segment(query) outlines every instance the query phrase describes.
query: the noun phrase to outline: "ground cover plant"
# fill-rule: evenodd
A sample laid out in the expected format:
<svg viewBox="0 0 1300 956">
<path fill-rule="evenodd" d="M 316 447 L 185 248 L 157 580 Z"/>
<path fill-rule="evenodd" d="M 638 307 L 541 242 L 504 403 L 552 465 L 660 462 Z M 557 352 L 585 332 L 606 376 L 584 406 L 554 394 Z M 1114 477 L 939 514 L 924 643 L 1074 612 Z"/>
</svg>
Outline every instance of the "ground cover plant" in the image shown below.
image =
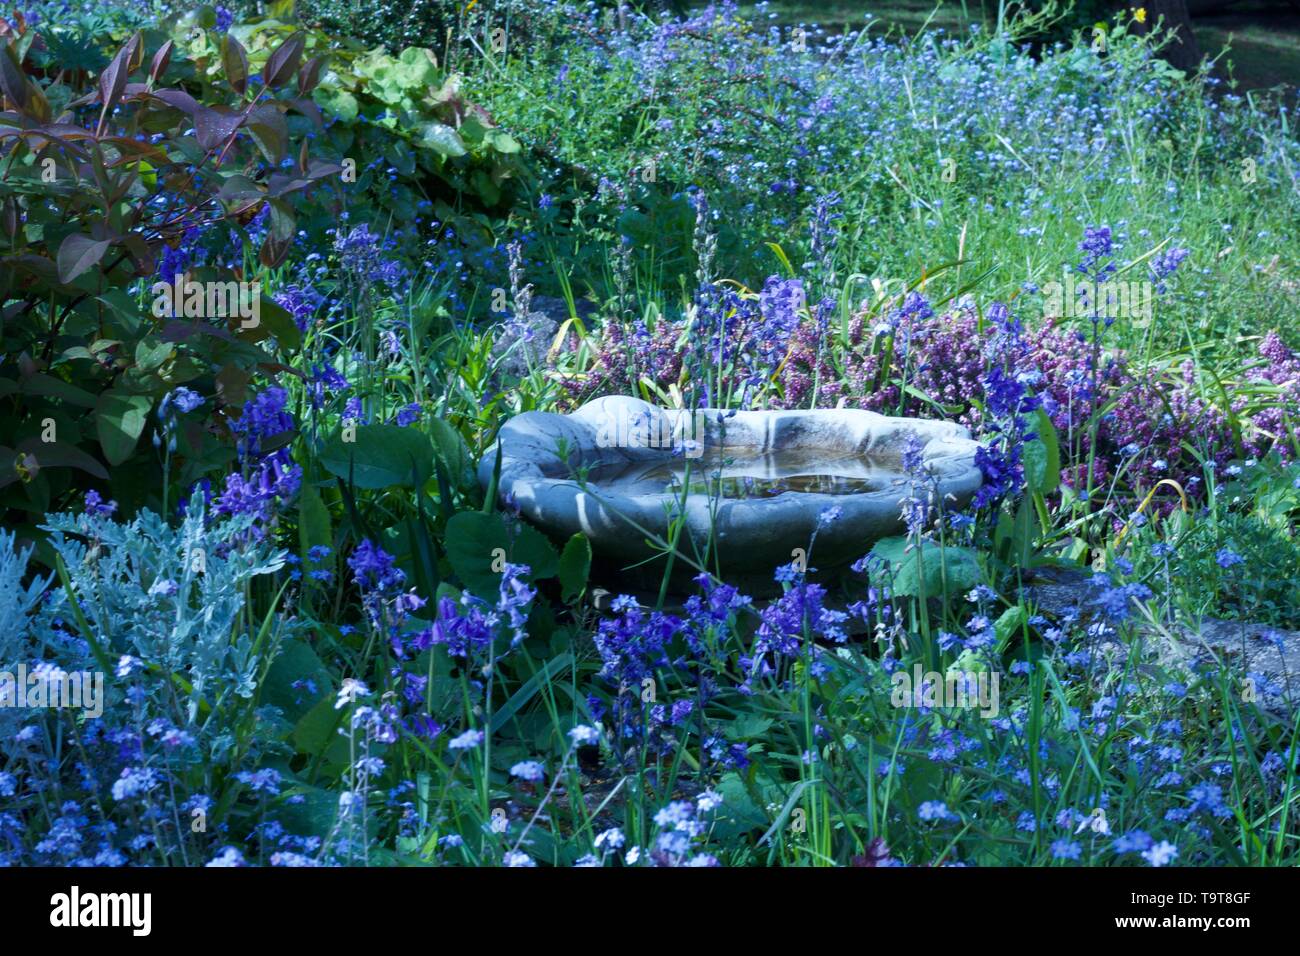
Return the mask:
<svg viewBox="0 0 1300 956">
<path fill-rule="evenodd" d="M 375 16 L 353 29 L 334 3 L 216 6 L 35 3 L 0 22 L 0 857 L 6 865 L 1034 866 L 1296 865 L 1296 694 L 1286 667 L 1300 616 L 1300 142 L 1294 98 L 1236 91 L 1215 74 L 1175 71 L 1129 12 L 1047 43 L 1040 11 L 947 30 L 891 31 L 869 20 L 841 32 L 772 23 L 765 8 L 636 9 L 543 2 L 414 5 L 399 24 Z M 979 440 L 980 492 L 961 510 L 933 494 L 932 475 L 906 459 L 905 534 L 867 545 L 848 579 L 820 578 L 814 560 L 773 559 L 772 594 L 748 594 L 701 563 L 684 593 L 668 577 L 696 557 L 663 541 L 658 590 L 627 586 L 582 534 L 552 540 L 475 475 L 505 420 L 530 410 L 566 412 L 608 394 L 715 410 L 851 408 L 959 421 Z M 48 706 L 55 688 L 98 674 L 100 696 L 78 708 Z M 1207 621 L 1241 634 L 1224 645 L 1195 639 Z M 1047 601 L 1043 582 L 1074 581 L 1067 602 Z M 944 694 L 969 684 L 977 705 Z"/>
</svg>

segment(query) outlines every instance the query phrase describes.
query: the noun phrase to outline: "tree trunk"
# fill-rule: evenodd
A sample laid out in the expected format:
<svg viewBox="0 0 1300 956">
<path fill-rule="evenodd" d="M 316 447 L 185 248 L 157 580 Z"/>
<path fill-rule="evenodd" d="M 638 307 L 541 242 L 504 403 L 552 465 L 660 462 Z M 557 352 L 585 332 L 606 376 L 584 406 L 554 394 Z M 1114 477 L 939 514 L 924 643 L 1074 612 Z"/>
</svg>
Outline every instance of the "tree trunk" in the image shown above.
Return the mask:
<svg viewBox="0 0 1300 956">
<path fill-rule="evenodd" d="M 1145 34 L 1152 31 L 1159 22 L 1162 30 L 1174 35 L 1160 53 L 1161 57 L 1177 68 L 1192 73 L 1200 66 L 1201 54 L 1193 30 L 1186 0 L 1125 0 L 1124 4 L 1132 11 L 1141 8 L 1145 9 L 1145 23 L 1134 23 L 1133 29 Z"/>
</svg>

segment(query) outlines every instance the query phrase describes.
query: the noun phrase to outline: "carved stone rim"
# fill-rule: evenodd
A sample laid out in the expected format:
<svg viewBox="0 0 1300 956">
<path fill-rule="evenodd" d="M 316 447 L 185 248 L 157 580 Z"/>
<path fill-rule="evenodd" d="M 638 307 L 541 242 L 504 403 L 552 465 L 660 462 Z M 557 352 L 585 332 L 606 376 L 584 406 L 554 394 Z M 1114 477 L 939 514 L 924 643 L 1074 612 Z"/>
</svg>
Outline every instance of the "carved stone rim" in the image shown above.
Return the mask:
<svg viewBox="0 0 1300 956">
<path fill-rule="evenodd" d="M 717 446 L 758 453 L 793 448 L 901 457 L 902 444 L 914 433 L 923 441 L 921 456 L 948 511 L 965 507 L 982 481 L 974 456 L 979 446 L 959 424 L 926 419 L 896 418 L 858 409 L 766 411 L 670 410 L 626 396 L 599 398 L 568 414 L 528 412 L 510 419 L 500 430 L 501 467 L 498 490 L 501 500 L 513 502 L 523 516 L 559 537 L 585 532 L 598 552 L 636 560 L 646 556 L 645 533 L 664 535 L 670 520 L 665 504 L 678 500 L 671 494 L 622 494 L 587 483 L 585 487 L 572 477 L 574 468 L 599 462 L 635 462 L 706 451 Z M 807 546 L 813 529 L 817 530 L 815 562 L 836 562 L 862 556 L 877 539 L 902 531 L 900 503 L 910 492 L 903 486 L 875 491 L 836 495 L 792 491 L 762 498 L 712 499 L 704 495 L 688 495 L 683 514 L 691 537 L 716 536 L 725 563 L 739 569 L 761 569 L 788 562 L 790 549 Z M 478 477 L 485 489 L 490 486 L 498 447 L 494 444 L 480 461 Z M 831 505 L 840 508 L 840 518 L 819 528 L 818 516 Z"/>
</svg>

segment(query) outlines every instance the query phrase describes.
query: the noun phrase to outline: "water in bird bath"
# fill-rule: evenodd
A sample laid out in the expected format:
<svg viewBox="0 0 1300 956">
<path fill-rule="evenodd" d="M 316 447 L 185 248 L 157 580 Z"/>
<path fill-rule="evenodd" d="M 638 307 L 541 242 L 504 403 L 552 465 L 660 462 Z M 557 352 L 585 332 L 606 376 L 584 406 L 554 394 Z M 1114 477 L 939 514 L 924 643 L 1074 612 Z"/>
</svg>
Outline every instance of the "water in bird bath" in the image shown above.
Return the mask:
<svg viewBox="0 0 1300 956">
<path fill-rule="evenodd" d="M 803 448 L 763 452 L 743 449 L 712 451 L 699 458 L 668 457 L 650 462 L 640 461 L 598 463 L 586 471 L 585 480 L 597 490 L 620 495 L 680 495 L 683 491 L 727 499 L 765 499 L 788 492 L 834 495 L 846 495 L 876 492 L 891 488 L 903 480 L 897 457 L 873 457 Z"/>
</svg>

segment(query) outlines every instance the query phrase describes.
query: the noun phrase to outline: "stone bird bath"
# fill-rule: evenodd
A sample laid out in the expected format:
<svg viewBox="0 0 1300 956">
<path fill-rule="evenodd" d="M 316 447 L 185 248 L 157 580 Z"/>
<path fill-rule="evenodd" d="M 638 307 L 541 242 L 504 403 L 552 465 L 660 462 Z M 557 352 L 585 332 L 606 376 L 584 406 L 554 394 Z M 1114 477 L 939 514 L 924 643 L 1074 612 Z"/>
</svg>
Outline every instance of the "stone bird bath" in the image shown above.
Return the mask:
<svg viewBox="0 0 1300 956">
<path fill-rule="evenodd" d="M 605 397 L 590 402 L 568 415 L 528 411 L 507 421 L 498 435 L 502 461 L 497 494 L 534 525 L 562 539 L 581 531 L 589 538 L 596 558 L 592 571 L 613 578 L 622 589 L 658 587 L 664 565 L 662 553 L 646 542 L 649 535 L 667 541 L 674 516 L 686 519 L 678 550 L 695 558 L 714 534 L 723 579 L 756 594 L 773 589 L 773 570 L 798 558 L 818 530 L 811 565 L 828 573 L 865 555 L 878 539 L 903 532 L 900 503 L 911 494 L 901 455 L 911 435 L 948 511 L 965 507 L 982 481 L 974 460 L 978 444 L 957 424 L 923 419 L 893 418 L 863 410 L 693 412 L 660 408 L 631 397 Z M 490 486 L 498 451 L 494 444 L 479 463 L 478 478 L 485 489 Z M 698 571 L 678 558 L 676 580 L 679 584 Z M 820 515 L 834 505 L 840 516 L 818 528 Z"/>
</svg>

